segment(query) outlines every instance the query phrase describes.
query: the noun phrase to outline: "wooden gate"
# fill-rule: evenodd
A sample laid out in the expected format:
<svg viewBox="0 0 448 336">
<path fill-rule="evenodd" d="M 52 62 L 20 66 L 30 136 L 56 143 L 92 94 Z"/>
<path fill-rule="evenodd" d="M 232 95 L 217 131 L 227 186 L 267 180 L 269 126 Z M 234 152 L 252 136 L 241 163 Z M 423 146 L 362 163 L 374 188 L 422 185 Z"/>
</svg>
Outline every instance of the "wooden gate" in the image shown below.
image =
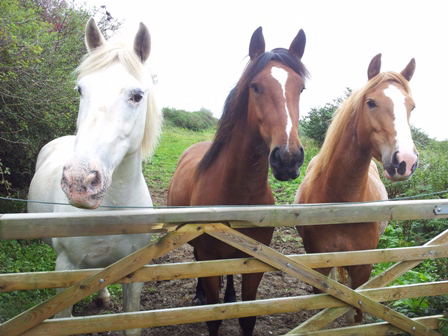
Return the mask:
<svg viewBox="0 0 448 336">
<path fill-rule="evenodd" d="M 345 335 L 349 333 L 360 333 L 373 335 L 406 332 L 417 335 L 440 335 L 436 330 L 441 316 L 411 319 L 379 303 L 402 298 L 448 294 L 448 281 L 396 287 L 384 287 L 425 259 L 448 257 L 448 230 L 420 247 L 307 255 L 286 256 L 234 230 L 243 227 L 312 225 L 392 220 L 407 220 L 433 218 L 448 218 L 448 200 L 428 200 L 363 203 L 244 207 L 198 207 L 105 212 L 28 214 L 0 214 L 0 239 L 15 239 L 154 232 L 167 231 L 168 233 L 158 241 L 143 248 L 104 269 L 63 272 L 47 272 L 0 275 L 0 291 L 57 287 L 69 287 L 65 291 L 0 325 L 0 335 L 59 335 L 149 327 L 297 311 L 303 309 L 327 308 L 287 334 Z M 326 292 L 326 294 L 191 307 L 77 318 L 47 320 L 58 312 L 112 283 L 157 280 L 272 271 L 276 268 Z M 177 265 L 144 265 L 203 234 L 208 234 L 247 253 L 255 258 L 188 263 Z M 386 262 L 399 262 L 355 291 L 322 275 L 311 268 Z M 332 321 L 352 308 L 356 307 L 386 321 L 385 323 L 319 331 Z"/>
</svg>

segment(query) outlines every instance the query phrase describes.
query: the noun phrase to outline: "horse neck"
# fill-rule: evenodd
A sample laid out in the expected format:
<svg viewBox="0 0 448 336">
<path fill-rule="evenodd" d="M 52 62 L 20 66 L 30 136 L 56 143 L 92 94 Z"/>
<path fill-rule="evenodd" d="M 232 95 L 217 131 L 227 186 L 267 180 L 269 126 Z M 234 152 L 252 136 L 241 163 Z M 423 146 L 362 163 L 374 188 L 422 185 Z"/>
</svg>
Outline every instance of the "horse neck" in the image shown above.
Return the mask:
<svg viewBox="0 0 448 336">
<path fill-rule="evenodd" d="M 143 175 L 142 174 L 142 165 L 141 150 L 134 151 L 135 152 L 125 156 L 118 166 L 116 167 L 112 176 L 112 181 L 110 187 L 109 187 L 104 200 L 110 205 L 151 205 L 144 195 L 140 193 Z"/>
<path fill-rule="evenodd" d="M 240 197 L 250 196 L 256 203 L 257 194 L 264 198 L 269 188 L 267 183 L 269 168 L 269 149 L 265 144 L 258 131 L 254 129 L 250 129 L 246 124 L 239 124 L 233 131 L 233 135 L 231 140 L 221 154 L 221 159 L 223 163 L 223 180 L 226 185 L 231 188 L 231 192 L 235 197 L 242 196 Z"/>
<path fill-rule="evenodd" d="M 336 202 L 345 201 L 361 201 L 365 200 L 368 180 L 369 169 L 372 158 L 372 153 L 371 148 L 361 147 L 358 140 L 357 126 L 358 124 L 358 117 L 353 117 L 345 129 L 335 148 L 330 161 L 324 175 L 317 179 L 323 182 L 323 194 L 332 201 Z"/>
</svg>

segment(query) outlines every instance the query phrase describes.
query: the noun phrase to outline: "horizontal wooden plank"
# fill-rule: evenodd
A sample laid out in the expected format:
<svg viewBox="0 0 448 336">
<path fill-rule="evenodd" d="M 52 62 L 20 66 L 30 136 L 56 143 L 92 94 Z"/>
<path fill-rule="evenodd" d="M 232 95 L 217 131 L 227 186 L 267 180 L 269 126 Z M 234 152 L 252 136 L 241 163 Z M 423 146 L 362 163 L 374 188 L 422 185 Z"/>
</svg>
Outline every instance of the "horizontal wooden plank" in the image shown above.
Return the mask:
<svg viewBox="0 0 448 336">
<path fill-rule="evenodd" d="M 448 206 L 448 200 L 437 199 L 437 200 L 395 201 L 356 203 L 318 204 L 270 206 L 223 206 L 128 210 L 79 212 L 80 213 L 43 213 L 21 214 L 6 214 L 0 215 L 0 239 L 23 239 L 57 237 L 114 234 L 134 234 L 167 230 L 172 230 L 174 225 L 186 223 L 213 223 L 226 222 L 233 228 L 261 226 L 286 226 L 353 223 L 362 222 L 396 220 L 409 220 L 433 218 L 448 218 L 448 214 L 437 216 L 434 210 L 438 206 Z"/>
<path fill-rule="evenodd" d="M 234 274 L 240 274 L 276 271 L 276 269 L 254 258 L 193 262 L 159 265 L 149 265 L 135 272 L 132 278 L 125 277 L 118 283 L 158 281 L 165 280 Z M 329 253 L 289 255 L 292 259 L 312 268 L 359 265 L 367 263 L 394 262 L 405 260 L 420 260 L 434 258 L 448 257 L 448 244 L 440 245 L 411 247 L 401 248 Z M 7 292 L 15 290 L 28 290 L 48 288 L 59 288 L 68 287 L 97 272 L 97 269 L 87 270 L 61 271 L 0 274 L 0 292 Z"/>
<path fill-rule="evenodd" d="M 298 333 L 292 335 L 299 336 L 345 336 L 349 335 L 366 336 L 376 336 L 385 335 L 385 336 L 397 334 L 403 335 L 403 331 L 388 323 L 382 322 L 383 323 L 378 323 L 352 326 L 334 329 L 323 330 L 314 332 Z M 413 320 L 423 324 L 429 328 L 434 330 L 439 328 L 440 319 L 443 318 L 443 315 L 434 315 L 436 316 L 431 316 L 415 318 Z"/>
<path fill-rule="evenodd" d="M 291 297 L 231 303 L 168 309 L 119 314 L 111 314 L 100 316 L 79 317 L 47 320 L 22 335 L 32 336 L 68 335 L 73 333 L 75 329 L 77 333 L 86 333 L 119 330 L 126 328 L 146 328 L 160 326 L 201 322 L 209 320 L 238 318 L 242 317 L 295 312 L 301 310 L 312 310 L 331 307 L 344 306 L 343 302 L 327 294 Z M 429 296 L 448 294 L 448 282 L 441 282 L 402 286 L 397 286 L 378 289 L 372 289 L 360 291 L 361 293 L 378 302 L 385 301 L 392 298 L 396 300 L 405 298 L 418 297 L 423 294 Z"/>
</svg>

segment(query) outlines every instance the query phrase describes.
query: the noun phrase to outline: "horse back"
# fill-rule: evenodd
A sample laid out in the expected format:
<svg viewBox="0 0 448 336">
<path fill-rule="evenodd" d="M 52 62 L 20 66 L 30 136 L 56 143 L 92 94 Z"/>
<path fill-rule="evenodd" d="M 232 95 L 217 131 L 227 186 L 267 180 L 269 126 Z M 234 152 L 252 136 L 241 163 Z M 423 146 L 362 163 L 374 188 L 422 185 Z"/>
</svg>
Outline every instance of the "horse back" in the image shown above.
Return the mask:
<svg viewBox="0 0 448 336">
<path fill-rule="evenodd" d="M 168 197 L 167 206 L 187 206 L 191 205 L 191 198 L 196 181 L 196 171 L 199 164 L 205 154 L 211 145 L 211 142 L 201 142 L 193 145 L 186 149 L 180 156 L 176 170 L 172 178 L 168 191 Z"/>
</svg>

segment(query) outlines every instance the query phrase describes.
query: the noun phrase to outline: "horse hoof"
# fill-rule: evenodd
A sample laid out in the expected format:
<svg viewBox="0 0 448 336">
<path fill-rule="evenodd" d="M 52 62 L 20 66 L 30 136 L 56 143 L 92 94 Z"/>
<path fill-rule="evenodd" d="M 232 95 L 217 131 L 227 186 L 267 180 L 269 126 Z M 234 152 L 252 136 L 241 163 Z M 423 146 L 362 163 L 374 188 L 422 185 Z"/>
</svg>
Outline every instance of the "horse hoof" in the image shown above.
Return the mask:
<svg viewBox="0 0 448 336">
<path fill-rule="evenodd" d="M 206 303 L 205 298 L 201 297 L 195 296 L 192 301 L 192 305 L 195 306 L 206 305 Z"/>
<path fill-rule="evenodd" d="M 108 309 L 112 308 L 112 303 L 110 299 L 111 298 L 104 299 L 106 298 L 101 298 L 97 297 L 95 302 L 96 302 L 97 307 L 101 308 Z"/>
</svg>

